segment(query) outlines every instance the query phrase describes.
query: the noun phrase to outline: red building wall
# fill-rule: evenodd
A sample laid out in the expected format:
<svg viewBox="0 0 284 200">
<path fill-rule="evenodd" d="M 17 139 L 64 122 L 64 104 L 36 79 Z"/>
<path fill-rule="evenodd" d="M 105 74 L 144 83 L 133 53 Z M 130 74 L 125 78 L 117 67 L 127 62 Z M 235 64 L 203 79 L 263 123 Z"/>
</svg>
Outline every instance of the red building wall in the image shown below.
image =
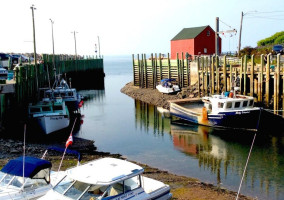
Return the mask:
<svg viewBox="0 0 284 200">
<path fill-rule="evenodd" d="M 172 41 L 171 42 L 171 59 L 176 59 L 176 56 L 178 52 L 179 54 L 180 59 L 181 57 L 181 53 L 183 52 L 185 57 L 187 52 L 192 55 L 200 55 L 198 54 L 205 55 L 210 55 L 215 54 L 215 31 L 209 26 L 208 26 L 197 36 L 193 39 L 178 40 Z M 221 38 L 219 38 L 219 55 L 221 52 Z M 210 34 L 208 36 L 207 33 L 209 30 Z M 206 48 L 207 52 L 204 52 Z"/>
<path fill-rule="evenodd" d="M 215 54 L 215 32 L 212 28 L 208 26 L 208 27 L 195 38 L 194 55 L 199 55 L 199 53 L 202 55 L 210 55 Z M 219 55 L 221 52 L 221 38 L 219 38 Z M 209 36 L 207 35 L 208 31 L 210 32 Z M 207 51 L 207 52 L 204 51 L 205 47 Z"/>
<path fill-rule="evenodd" d="M 185 56 L 187 52 L 192 55 L 194 55 L 194 39 L 187 39 L 185 40 L 179 40 L 171 41 L 171 59 L 176 59 L 177 57 L 177 53 L 179 53 L 179 58 L 181 58 L 182 51 L 184 53 L 184 57 Z"/>
</svg>

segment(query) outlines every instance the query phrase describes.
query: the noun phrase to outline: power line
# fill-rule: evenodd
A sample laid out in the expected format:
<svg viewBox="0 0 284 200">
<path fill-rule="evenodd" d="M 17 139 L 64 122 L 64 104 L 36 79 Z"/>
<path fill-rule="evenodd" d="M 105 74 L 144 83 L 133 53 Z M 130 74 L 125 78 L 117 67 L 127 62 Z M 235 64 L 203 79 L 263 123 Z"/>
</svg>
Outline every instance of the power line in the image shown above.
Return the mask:
<svg viewBox="0 0 284 200">
<path fill-rule="evenodd" d="M 252 17 L 247 17 L 247 19 L 254 19 L 259 18 L 263 19 L 276 20 L 284 20 L 284 18 L 280 18 L 268 17 L 259 16 L 256 16 Z M 283 17 L 284 17 L 284 16 L 283 15 Z"/>
</svg>

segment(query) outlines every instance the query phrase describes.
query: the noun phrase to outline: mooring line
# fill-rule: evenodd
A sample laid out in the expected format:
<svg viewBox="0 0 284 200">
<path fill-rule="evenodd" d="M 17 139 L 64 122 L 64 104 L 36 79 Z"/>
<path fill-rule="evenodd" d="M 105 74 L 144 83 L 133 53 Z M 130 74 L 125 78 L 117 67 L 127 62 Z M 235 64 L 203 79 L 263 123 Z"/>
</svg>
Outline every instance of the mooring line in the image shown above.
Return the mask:
<svg viewBox="0 0 284 200">
<path fill-rule="evenodd" d="M 246 170 L 248 163 L 251 153 L 254 143 L 256 137 L 256 133 L 255 133 L 252 143 L 249 153 L 246 163 L 242 177 L 238 191 L 237 195 L 236 200 L 238 200 L 239 195 L 241 188 L 242 183 Z"/>
</svg>

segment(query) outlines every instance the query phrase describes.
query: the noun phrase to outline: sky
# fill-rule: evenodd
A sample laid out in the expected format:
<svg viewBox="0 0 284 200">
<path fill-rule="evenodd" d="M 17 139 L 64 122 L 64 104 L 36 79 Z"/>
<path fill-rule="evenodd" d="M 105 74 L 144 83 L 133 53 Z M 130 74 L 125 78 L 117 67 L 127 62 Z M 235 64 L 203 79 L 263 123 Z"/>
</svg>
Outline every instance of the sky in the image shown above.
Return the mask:
<svg viewBox="0 0 284 200">
<path fill-rule="evenodd" d="M 30 7 L 34 5 L 34 11 L 36 46 L 37 53 L 52 53 L 52 32 L 50 18 L 54 21 L 53 27 L 54 31 L 54 44 L 55 54 L 75 54 L 75 47 L 74 30 L 76 34 L 77 55 L 95 55 L 96 45 L 98 50 L 98 40 L 100 44 L 100 54 L 105 55 L 117 55 L 161 53 L 170 53 L 170 40 L 184 28 L 210 25 L 215 31 L 216 23 L 216 17 L 220 18 L 219 31 L 225 31 L 236 29 L 236 34 L 226 34 L 222 36 L 222 51 L 237 51 L 238 47 L 241 13 L 244 12 L 242 30 L 241 47 L 249 46 L 256 47 L 258 41 L 272 35 L 277 32 L 284 31 L 284 0 L 275 0 L 271 2 L 264 0 L 145 0 L 40 0 L 0 0 L 1 31 L 0 36 L 0 52 L 33 53 L 33 34 L 32 11 Z"/>
</svg>

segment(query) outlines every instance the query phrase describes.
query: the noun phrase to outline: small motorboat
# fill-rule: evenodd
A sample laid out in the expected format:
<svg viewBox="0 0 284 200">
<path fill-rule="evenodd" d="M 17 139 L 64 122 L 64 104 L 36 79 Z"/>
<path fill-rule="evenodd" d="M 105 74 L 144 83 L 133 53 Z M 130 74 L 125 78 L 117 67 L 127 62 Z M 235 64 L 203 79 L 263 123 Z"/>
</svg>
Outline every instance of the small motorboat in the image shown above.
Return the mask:
<svg viewBox="0 0 284 200">
<path fill-rule="evenodd" d="M 34 105 L 29 105 L 28 110 L 28 114 L 30 119 L 36 123 L 38 124 L 45 134 L 49 134 L 54 132 L 68 127 L 70 122 L 70 118 L 68 109 L 65 103 L 62 99 L 62 98 L 57 97 L 55 100 L 51 100 L 47 98 L 45 98 L 41 101 Z"/>
<path fill-rule="evenodd" d="M 162 200 L 166 200 L 172 197 L 169 186 L 159 181 L 142 176 L 143 168 L 133 163 L 124 160 L 113 158 L 104 158 L 95 160 L 85 164 L 66 170 L 66 176 L 53 187 L 52 189 L 39 199 L 42 200 L 68 200 L 72 199 L 89 200 L 107 200 L 111 199 L 120 200 L 132 199 L 141 200 L 157 199 Z"/>
<path fill-rule="evenodd" d="M 81 159 L 80 153 L 74 150 L 65 149 L 57 147 L 49 147 L 43 154 L 42 158 L 27 156 L 18 157 L 18 158 L 10 160 L 0 171 L 0 199 L 3 200 L 21 200 L 19 199 L 30 200 L 37 199 L 45 194 L 60 180 L 65 176 L 65 171 L 51 171 L 52 165 L 50 161 L 44 159 L 48 153 L 48 151 L 56 151 L 61 153 L 64 152 L 70 155 L 75 155 L 78 159 L 77 167 L 80 163 Z"/>
<path fill-rule="evenodd" d="M 180 89 L 178 85 L 176 83 L 175 85 L 176 79 L 162 79 L 158 85 L 157 84 L 156 88 L 159 92 L 168 94 L 175 93 L 179 91 L 180 91 Z"/>
<path fill-rule="evenodd" d="M 262 108 L 254 106 L 254 98 L 250 96 L 238 95 L 234 92 L 227 92 L 220 95 L 214 95 L 201 98 L 183 99 L 170 101 L 170 111 L 171 115 L 175 116 L 188 122 L 208 126 L 224 128 L 228 128 L 250 130 L 254 131 L 258 130 L 259 126 L 261 112 Z"/>
<path fill-rule="evenodd" d="M 36 199 L 42 196 L 55 185 L 56 181 L 61 177 L 55 172 L 51 174 L 51 169 L 52 165 L 49 161 L 34 157 L 30 157 L 21 157 L 11 160 L 1 169 L 0 174 L 0 199 L 2 200 L 19 199 L 23 199 L 27 200 L 32 199 Z"/>
</svg>

